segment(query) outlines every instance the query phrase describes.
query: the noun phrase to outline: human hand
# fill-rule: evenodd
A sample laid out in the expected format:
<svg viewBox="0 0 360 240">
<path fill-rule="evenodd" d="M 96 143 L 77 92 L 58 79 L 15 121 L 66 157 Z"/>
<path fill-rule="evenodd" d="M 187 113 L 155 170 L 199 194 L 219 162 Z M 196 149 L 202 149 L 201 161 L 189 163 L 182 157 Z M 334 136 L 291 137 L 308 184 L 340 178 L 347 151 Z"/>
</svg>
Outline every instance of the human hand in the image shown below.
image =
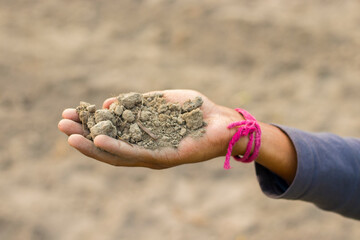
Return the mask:
<svg viewBox="0 0 360 240">
<path fill-rule="evenodd" d="M 167 168 L 183 164 L 199 162 L 211 159 L 226 154 L 227 144 L 237 129 L 226 129 L 230 123 L 243 120 L 242 116 L 234 110 L 215 104 L 205 96 L 198 92 L 190 90 L 167 90 L 161 91 L 168 102 L 178 103 L 183 104 L 186 100 L 201 96 L 203 100 L 203 104 L 200 109 L 202 110 L 204 120 L 207 124 L 206 128 L 206 133 L 200 138 L 185 137 L 180 143 L 177 149 L 169 148 L 164 148 L 157 150 L 149 150 L 135 145 L 131 146 L 123 142 L 104 135 L 100 135 L 95 138 L 93 142 L 85 138 L 86 134 L 83 129 L 77 113 L 74 109 L 67 109 L 62 113 L 63 119 L 59 122 L 58 126 L 60 130 L 69 136 L 68 141 L 70 145 L 82 153 L 87 156 L 106 163 L 117 166 L 137 166 L 158 169 Z M 241 139 L 236 145 L 233 154 L 238 154 L 244 151 L 246 139 Z M 117 99 L 111 98 L 104 101 L 103 108 L 109 108 L 110 104 Z"/>
</svg>

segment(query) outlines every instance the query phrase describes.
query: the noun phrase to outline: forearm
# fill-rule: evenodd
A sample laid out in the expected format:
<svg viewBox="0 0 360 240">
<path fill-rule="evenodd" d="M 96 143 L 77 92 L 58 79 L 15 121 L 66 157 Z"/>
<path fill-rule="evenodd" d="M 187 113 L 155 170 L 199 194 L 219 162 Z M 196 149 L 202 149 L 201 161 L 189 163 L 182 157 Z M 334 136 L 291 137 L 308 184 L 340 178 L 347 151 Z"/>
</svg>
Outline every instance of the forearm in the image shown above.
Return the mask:
<svg viewBox="0 0 360 240">
<path fill-rule="evenodd" d="M 297 129 L 281 126 L 276 126 L 260 123 L 262 132 L 260 152 L 255 164 L 257 177 L 262 190 L 268 197 L 286 199 L 301 200 L 313 203 L 322 209 L 339 213 L 345 216 L 353 218 L 360 219 L 360 207 L 359 203 L 360 195 L 360 175 L 358 174 L 360 170 L 360 139 L 350 138 L 344 138 L 331 134 L 317 134 L 305 132 Z M 238 142 L 233 150 L 233 154 L 244 154 L 248 141 L 248 137 L 243 137 Z"/>
<path fill-rule="evenodd" d="M 360 177 L 359 173 L 360 169 L 360 139 L 350 138 L 343 138 L 333 134 L 323 133 L 309 133 L 293 128 L 282 126 L 278 126 L 288 135 L 295 147 L 297 156 L 297 166 L 296 175 L 291 184 L 287 186 L 279 180 L 277 175 L 271 172 L 259 164 L 255 164 L 259 183 L 264 193 L 270 197 L 276 198 L 300 200 L 311 202 L 315 204 L 320 208 L 339 213 L 345 216 L 360 219 L 360 205 L 358 204 L 360 199 L 360 186 L 359 188 Z"/>
<path fill-rule="evenodd" d="M 265 167 L 282 178 L 290 185 L 295 177 L 297 165 L 297 160 L 295 148 L 288 136 L 281 130 L 275 126 L 263 123 L 260 124 L 262 131 L 262 141 L 259 156 L 256 161 L 256 162 Z"/>
</svg>

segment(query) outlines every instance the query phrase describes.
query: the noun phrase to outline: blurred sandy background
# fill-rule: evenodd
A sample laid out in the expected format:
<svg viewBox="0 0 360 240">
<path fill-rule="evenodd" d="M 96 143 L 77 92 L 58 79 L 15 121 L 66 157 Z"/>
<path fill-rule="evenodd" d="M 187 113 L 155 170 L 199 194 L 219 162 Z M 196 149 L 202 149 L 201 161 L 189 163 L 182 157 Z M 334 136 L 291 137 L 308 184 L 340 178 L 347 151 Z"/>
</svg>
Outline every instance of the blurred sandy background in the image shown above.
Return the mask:
<svg viewBox="0 0 360 240">
<path fill-rule="evenodd" d="M 0 0 L 0 235 L 0 239 L 189 239 L 232 239 L 237 240 L 262 239 L 360 239 L 360 226 L 358 222 L 318 210 L 312 204 L 269 199 L 262 194 L 255 178 L 253 166 L 232 162 L 232 171 L 222 170 L 223 158 L 195 165 L 189 165 L 161 171 L 112 167 L 87 158 L 69 147 L 65 136 L 57 130 L 57 123 L 64 108 L 76 106 L 81 99 L 100 105 L 105 98 L 122 92 L 133 91 L 144 92 L 157 89 L 188 88 L 199 90 L 219 104 L 246 108 L 262 121 L 284 124 L 311 131 L 328 131 L 343 135 L 360 136 L 360 1 L 305 0 L 301 1 L 273 0 L 242 1 L 228 0 L 190 1 L 132 0 L 110 1 Z"/>
</svg>

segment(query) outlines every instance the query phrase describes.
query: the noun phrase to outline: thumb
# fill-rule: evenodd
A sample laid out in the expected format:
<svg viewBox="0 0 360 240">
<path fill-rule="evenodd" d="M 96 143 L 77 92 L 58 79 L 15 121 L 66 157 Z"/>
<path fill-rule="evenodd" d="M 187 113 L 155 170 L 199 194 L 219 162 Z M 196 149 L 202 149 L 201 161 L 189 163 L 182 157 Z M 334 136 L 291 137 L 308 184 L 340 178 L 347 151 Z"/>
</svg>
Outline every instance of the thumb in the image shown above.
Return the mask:
<svg viewBox="0 0 360 240">
<path fill-rule="evenodd" d="M 116 97 L 111 97 L 113 98 L 109 98 L 105 100 L 103 104 L 103 108 L 109 108 L 109 107 L 112 103 L 116 101 Z"/>
</svg>

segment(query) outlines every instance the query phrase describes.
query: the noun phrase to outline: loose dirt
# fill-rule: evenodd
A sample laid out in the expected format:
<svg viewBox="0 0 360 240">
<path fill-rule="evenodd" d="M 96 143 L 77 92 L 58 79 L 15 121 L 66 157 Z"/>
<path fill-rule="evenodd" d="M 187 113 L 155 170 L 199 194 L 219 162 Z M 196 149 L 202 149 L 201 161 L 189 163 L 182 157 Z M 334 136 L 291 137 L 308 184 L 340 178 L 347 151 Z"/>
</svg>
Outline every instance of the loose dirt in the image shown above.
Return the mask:
<svg viewBox="0 0 360 240">
<path fill-rule="evenodd" d="M 199 137 L 205 133 L 205 128 L 206 124 L 203 120 L 203 114 L 200 108 L 204 102 L 201 97 L 187 100 L 183 105 L 176 103 L 168 103 L 161 93 L 149 94 L 132 93 L 120 94 L 117 98 L 115 102 L 110 105 L 109 109 L 101 109 L 97 110 L 95 105 L 85 102 L 80 102 L 80 105 L 76 109 L 85 131 L 89 133 L 86 137 L 92 141 L 96 136 L 103 134 L 126 142 L 130 144 L 135 144 L 148 149 L 155 149 L 163 147 L 170 147 L 177 148 L 181 140 L 186 136 Z"/>
</svg>

